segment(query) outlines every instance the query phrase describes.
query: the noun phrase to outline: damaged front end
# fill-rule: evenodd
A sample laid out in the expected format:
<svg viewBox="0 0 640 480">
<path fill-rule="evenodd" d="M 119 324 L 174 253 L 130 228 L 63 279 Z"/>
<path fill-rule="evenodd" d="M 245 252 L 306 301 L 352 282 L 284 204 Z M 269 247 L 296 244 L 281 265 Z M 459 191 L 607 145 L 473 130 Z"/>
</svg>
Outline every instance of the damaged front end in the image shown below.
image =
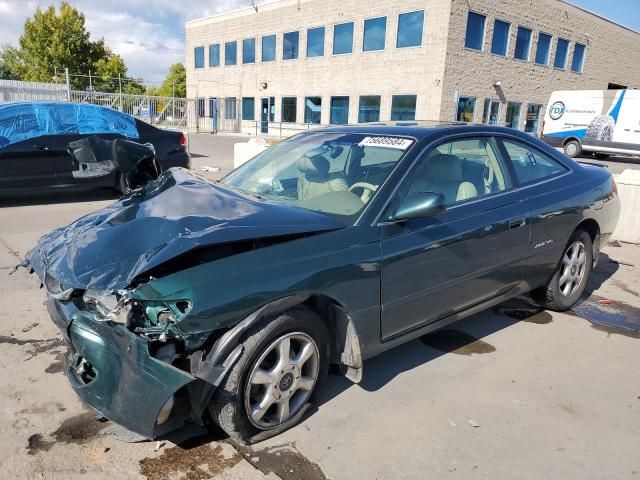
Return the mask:
<svg viewBox="0 0 640 480">
<path fill-rule="evenodd" d="M 172 290 L 157 289 L 159 283 L 170 284 L 173 274 L 227 257 L 253 251 L 273 244 L 341 228 L 341 224 L 324 215 L 289 206 L 258 201 L 252 197 L 219 187 L 181 169 L 171 169 L 115 203 L 44 236 L 27 255 L 23 265 L 37 275 L 47 292 L 47 307 L 51 317 L 63 333 L 70 350 L 67 377 L 80 398 L 107 418 L 146 438 L 154 438 L 181 426 L 187 420 L 201 422 L 215 388 L 242 351 L 238 336 L 243 330 L 242 318 L 217 317 L 212 307 L 227 301 L 223 288 L 196 294 L 192 285 L 176 281 Z"/>
</svg>

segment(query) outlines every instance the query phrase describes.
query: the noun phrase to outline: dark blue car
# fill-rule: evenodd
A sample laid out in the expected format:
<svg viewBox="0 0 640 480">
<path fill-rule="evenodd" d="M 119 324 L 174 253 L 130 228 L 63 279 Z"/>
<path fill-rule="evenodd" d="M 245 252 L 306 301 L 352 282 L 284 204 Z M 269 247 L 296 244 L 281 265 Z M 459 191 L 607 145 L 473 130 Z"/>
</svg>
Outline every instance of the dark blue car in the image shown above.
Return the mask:
<svg viewBox="0 0 640 480">
<path fill-rule="evenodd" d="M 601 246 L 614 231 L 620 211 L 615 182 L 605 168 L 579 164 L 534 138 L 510 128 L 459 125 L 432 128 L 374 125 L 310 131 L 279 143 L 214 184 L 181 169 L 172 169 L 111 205 L 43 237 L 27 257 L 25 265 L 33 269 L 47 289 L 49 314 L 62 331 L 71 352 L 67 375 L 77 395 L 103 415 L 150 439 L 189 421 L 214 420 L 237 441 L 256 442 L 297 424 L 320 387 L 330 363 L 339 366 L 352 381 L 360 381 L 365 359 L 521 294 L 530 294 L 542 306 L 556 310 L 568 310 L 583 293 Z"/>
<path fill-rule="evenodd" d="M 114 187 L 125 193 L 127 189 L 120 172 L 116 169 L 102 175 L 88 176 L 77 175 L 78 165 L 67 151 L 69 143 L 94 135 L 109 140 L 120 138 L 153 145 L 159 166 L 164 170 L 173 167 L 189 168 L 190 158 L 186 148 L 186 138 L 182 132 L 159 129 L 124 113 L 108 108 L 94 105 L 65 102 L 22 102 L 0 104 L 0 193 L 27 193 L 55 188 L 81 188 Z"/>
</svg>

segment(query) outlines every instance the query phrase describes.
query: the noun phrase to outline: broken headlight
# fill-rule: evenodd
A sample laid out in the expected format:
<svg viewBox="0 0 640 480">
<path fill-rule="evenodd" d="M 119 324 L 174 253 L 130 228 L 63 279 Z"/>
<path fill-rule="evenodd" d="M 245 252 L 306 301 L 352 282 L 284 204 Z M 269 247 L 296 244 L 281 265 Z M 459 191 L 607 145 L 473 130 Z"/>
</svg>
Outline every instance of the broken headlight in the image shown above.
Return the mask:
<svg viewBox="0 0 640 480">
<path fill-rule="evenodd" d="M 188 315 L 191 309 L 191 302 L 187 300 L 165 301 L 156 301 L 132 299 L 126 292 L 94 290 L 86 290 L 82 298 L 85 304 L 92 307 L 104 321 L 110 321 L 126 325 L 131 330 L 135 333 L 142 334 L 151 339 L 158 339 L 162 341 L 177 336 L 177 331 L 174 326 Z"/>
</svg>

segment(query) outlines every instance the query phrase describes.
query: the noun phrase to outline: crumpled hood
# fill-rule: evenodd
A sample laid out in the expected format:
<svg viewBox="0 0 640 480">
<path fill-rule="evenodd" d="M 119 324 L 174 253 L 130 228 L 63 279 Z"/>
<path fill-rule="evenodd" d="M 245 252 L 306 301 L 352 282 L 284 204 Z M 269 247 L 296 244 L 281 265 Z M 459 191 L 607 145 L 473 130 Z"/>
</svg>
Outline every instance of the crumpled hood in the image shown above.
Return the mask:
<svg viewBox="0 0 640 480">
<path fill-rule="evenodd" d="M 137 276 L 181 254 L 200 247 L 251 239 L 334 230 L 345 226 L 332 217 L 296 207 L 256 200 L 200 178 L 181 168 L 174 168 L 165 172 L 156 180 L 105 208 L 83 217 L 69 225 L 44 235 L 33 249 L 27 253 L 25 266 L 30 265 L 43 283 L 46 274 L 59 282 L 65 288 L 114 290 L 126 288 Z"/>
</svg>

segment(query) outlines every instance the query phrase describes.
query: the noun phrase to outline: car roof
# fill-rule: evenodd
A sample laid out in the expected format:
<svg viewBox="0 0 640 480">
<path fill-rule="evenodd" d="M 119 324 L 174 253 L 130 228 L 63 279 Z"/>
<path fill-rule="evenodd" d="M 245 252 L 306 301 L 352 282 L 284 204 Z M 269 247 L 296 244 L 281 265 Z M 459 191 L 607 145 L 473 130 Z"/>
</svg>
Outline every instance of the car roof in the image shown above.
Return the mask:
<svg viewBox="0 0 640 480">
<path fill-rule="evenodd" d="M 415 138 L 419 140 L 428 137 L 434 136 L 440 134 L 463 133 L 498 133 L 529 137 L 529 135 L 515 129 L 490 125 L 458 122 L 416 121 L 399 121 L 395 122 L 379 122 L 364 124 L 350 125 L 330 127 L 310 130 L 310 132 L 336 132 L 366 134 L 381 135 L 406 136 Z"/>
</svg>

